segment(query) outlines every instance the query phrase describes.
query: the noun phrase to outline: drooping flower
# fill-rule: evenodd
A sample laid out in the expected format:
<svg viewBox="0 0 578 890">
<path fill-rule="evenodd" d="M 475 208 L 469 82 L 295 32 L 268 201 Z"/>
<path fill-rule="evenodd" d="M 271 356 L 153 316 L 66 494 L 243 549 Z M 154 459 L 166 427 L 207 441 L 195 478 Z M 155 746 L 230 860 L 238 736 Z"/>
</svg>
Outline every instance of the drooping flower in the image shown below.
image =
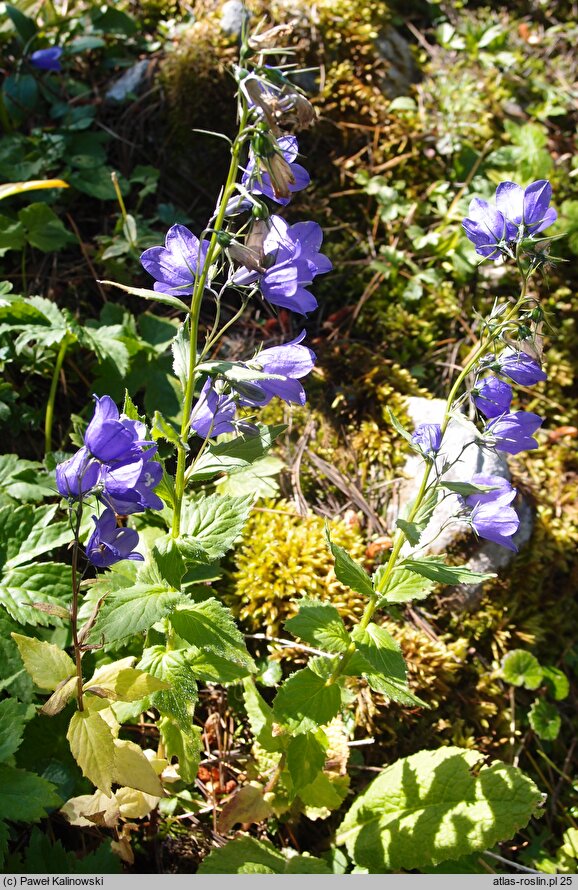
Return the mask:
<svg viewBox="0 0 578 890">
<path fill-rule="evenodd" d="M 481 413 L 487 418 L 493 418 L 509 412 L 513 396 L 512 389 L 508 384 L 496 377 L 492 376 L 488 376 L 482 380 L 480 384 L 476 386 L 473 392 L 473 399 L 476 406 Z"/>
<path fill-rule="evenodd" d="M 57 489 L 62 496 L 76 499 L 87 494 L 95 488 L 99 481 L 101 466 L 99 462 L 93 459 L 86 448 L 82 447 L 77 453 L 67 460 L 57 465 L 55 472 Z"/>
<path fill-rule="evenodd" d="M 321 228 L 317 223 L 311 221 L 299 223 L 289 226 L 287 222 L 278 216 L 271 216 L 269 222 L 269 230 L 264 240 L 265 267 L 269 263 L 266 272 L 260 276 L 258 272 L 241 269 L 234 275 L 234 280 L 237 284 L 246 285 L 258 281 L 263 297 L 271 303 L 304 314 L 317 308 L 317 300 L 306 288 L 317 274 L 322 274 L 332 270 L 332 265 L 329 259 L 319 251 L 323 236 Z"/>
<path fill-rule="evenodd" d="M 148 509 L 161 510 L 164 505 L 159 496 L 155 494 L 154 489 L 162 479 L 163 471 L 162 465 L 152 459 L 157 448 L 153 448 L 145 452 L 145 459 L 116 469 L 110 469 L 106 468 L 102 475 L 103 491 L 101 498 L 107 505 L 111 506 L 118 515 L 128 515 Z"/>
<path fill-rule="evenodd" d="M 501 476 L 486 476 L 482 474 L 475 474 L 471 480 L 473 484 L 483 486 L 492 486 L 491 490 L 473 494 L 465 498 L 465 503 L 472 511 L 469 520 L 474 530 L 478 536 L 517 552 L 517 547 L 511 540 L 511 536 L 517 532 L 520 523 L 519 518 L 514 508 L 510 506 L 516 495 L 516 491 L 510 484 L 508 480 Z"/>
<path fill-rule="evenodd" d="M 192 294 L 198 265 L 204 263 L 209 242 L 205 239 L 201 245 L 195 235 L 183 225 L 177 224 L 171 227 L 167 233 L 165 241 L 165 247 L 152 247 L 143 252 L 140 259 L 142 265 L 155 279 L 154 290 L 158 292 L 178 296 Z"/>
<path fill-rule="evenodd" d="M 307 333 L 303 330 L 298 337 L 288 343 L 278 346 L 265 349 L 258 353 L 252 361 L 248 362 L 247 366 L 276 376 L 272 379 L 265 379 L 259 378 L 255 382 L 263 394 L 261 398 L 247 399 L 242 399 L 241 403 L 247 405 L 264 405 L 269 403 L 273 397 L 278 397 L 289 403 L 304 405 L 306 400 L 306 393 L 298 379 L 307 375 L 313 368 L 316 356 L 314 352 L 301 344 Z"/>
<path fill-rule="evenodd" d="M 95 529 L 86 546 L 86 555 L 91 564 L 100 568 L 105 568 L 125 559 L 137 561 L 143 561 L 144 557 L 134 550 L 138 544 L 138 533 L 132 529 L 117 526 L 116 518 L 113 510 L 107 507 L 100 517 L 94 516 Z"/>
<path fill-rule="evenodd" d="M 60 60 L 63 50 L 61 47 L 55 46 L 49 48 L 37 50 L 30 55 L 29 60 L 32 65 L 39 70 L 54 71 L 61 71 L 62 67 Z"/>
<path fill-rule="evenodd" d="M 236 401 L 231 394 L 217 392 L 216 386 L 220 385 L 218 381 L 215 383 L 209 378 L 203 386 L 198 400 L 191 412 L 191 427 L 197 435 L 203 438 L 209 437 L 214 438 L 224 433 L 233 432 L 235 428 L 234 421 L 237 409 Z"/>
<path fill-rule="evenodd" d="M 153 444 L 143 438 L 146 432 L 144 424 L 125 418 L 121 418 L 117 406 L 110 397 L 105 395 L 101 398 L 94 396 L 96 404 L 94 415 L 86 430 L 84 440 L 85 445 L 93 457 L 106 464 L 125 464 L 132 463 L 141 459 L 144 445 Z"/>
<path fill-rule="evenodd" d="M 310 177 L 306 169 L 296 162 L 298 154 L 298 145 L 296 137 L 291 135 L 283 135 L 277 141 L 280 151 L 280 155 L 276 152 L 269 156 L 261 159 L 261 164 L 265 166 L 265 170 L 260 169 L 256 173 L 256 158 L 251 150 L 246 170 L 242 177 L 242 183 L 252 194 L 263 195 L 282 205 L 287 205 L 291 199 L 291 194 L 306 188 L 310 182 Z M 284 167 L 280 170 L 276 164 L 276 160 L 283 159 Z"/>
<path fill-rule="evenodd" d="M 518 411 L 499 416 L 491 420 L 486 426 L 484 433 L 486 444 L 494 446 L 498 450 L 515 455 L 522 451 L 538 448 L 538 442 L 532 437 L 544 420 L 533 412 Z"/>
<path fill-rule="evenodd" d="M 547 379 L 547 375 L 535 359 L 523 351 L 510 350 L 506 350 L 497 358 L 497 363 L 498 373 L 502 374 L 520 385 L 530 386 Z"/>
<path fill-rule="evenodd" d="M 500 183 L 496 189 L 495 206 L 482 199 L 474 198 L 469 205 L 469 216 L 464 219 L 462 224 L 468 238 L 474 245 L 477 253 L 486 258 L 496 260 L 503 256 L 512 256 L 516 242 L 538 234 L 553 223 L 557 217 L 556 211 L 549 207 L 552 194 L 550 183 L 545 180 L 539 180 L 532 183 L 525 189 L 513 182 L 507 181 Z"/>
<path fill-rule="evenodd" d="M 442 438 L 441 425 L 425 423 L 417 426 L 411 438 L 412 443 L 421 451 L 424 456 L 430 457 L 434 457 L 440 449 Z"/>
</svg>

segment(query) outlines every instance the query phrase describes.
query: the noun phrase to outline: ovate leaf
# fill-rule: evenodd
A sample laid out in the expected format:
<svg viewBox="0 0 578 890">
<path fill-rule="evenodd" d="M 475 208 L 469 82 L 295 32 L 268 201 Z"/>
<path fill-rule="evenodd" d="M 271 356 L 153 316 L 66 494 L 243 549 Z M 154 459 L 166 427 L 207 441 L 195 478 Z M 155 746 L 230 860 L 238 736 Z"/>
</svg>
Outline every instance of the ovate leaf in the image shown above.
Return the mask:
<svg viewBox="0 0 578 890">
<path fill-rule="evenodd" d="M 423 751 L 398 761 L 384 770 L 355 801 L 338 830 L 337 843 L 346 845 L 349 854 L 356 864 L 376 873 L 414 869 L 490 849 L 498 842 L 509 839 L 529 821 L 540 805 L 541 795 L 534 783 L 517 768 L 498 762 L 489 767 L 483 766 L 483 754 L 450 746 L 436 751 Z"/>
<path fill-rule="evenodd" d="M 386 565 L 379 567 L 374 576 L 374 583 L 382 598 L 380 602 L 396 603 L 407 602 L 413 600 L 422 599 L 428 596 L 434 586 L 434 582 L 420 575 L 403 568 L 396 568 L 389 577 L 385 586 L 381 589 L 380 580 L 386 569 Z"/>
<path fill-rule="evenodd" d="M 365 630 L 358 625 L 352 633 L 352 638 L 355 642 L 357 651 L 346 668 L 346 673 L 350 675 L 362 674 L 372 688 L 393 700 L 409 705 L 423 706 L 424 702 L 412 694 L 408 688 L 406 666 L 399 645 L 385 629 L 370 622 Z"/>
<path fill-rule="evenodd" d="M 328 531 L 327 535 L 330 548 L 335 560 L 335 574 L 340 582 L 361 594 L 369 597 L 373 596 L 374 592 L 373 586 L 370 578 L 364 569 L 353 560 L 346 550 L 339 546 L 331 542 Z"/>
<path fill-rule="evenodd" d="M 17 645 L 25 667 L 34 682 L 40 689 L 53 691 L 61 683 L 76 673 L 75 665 L 71 658 L 58 646 L 34 638 L 30 638 L 13 632 L 11 635 Z"/>
<path fill-rule="evenodd" d="M 183 730 L 167 717 L 163 717 L 158 724 L 164 744 L 167 759 L 174 757 L 178 758 L 179 774 L 183 781 L 190 784 L 194 782 L 197 776 L 202 747 L 199 728 L 191 724 L 187 730 Z"/>
<path fill-rule="evenodd" d="M 154 694 L 151 699 L 151 703 L 165 716 L 169 716 L 181 729 L 187 730 L 193 720 L 194 706 L 197 700 L 197 686 L 192 669 L 189 662 L 189 649 L 168 650 L 159 644 L 144 650 L 139 666 L 145 669 L 152 675 L 152 679 L 160 679 L 169 687 L 167 691 L 161 691 Z"/>
<path fill-rule="evenodd" d="M 331 874 L 331 869 L 325 861 L 312 856 L 297 855 L 293 856 L 284 856 L 269 841 L 260 841 L 248 836 L 233 839 L 224 846 L 214 850 L 202 862 L 198 870 L 199 874 Z"/>
<path fill-rule="evenodd" d="M 181 524 L 183 538 L 202 548 L 209 560 L 220 559 L 231 547 L 243 529 L 253 503 L 253 495 L 239 497 L 213 494 L 206 496 L 200 496 L 183 505 Z"/>
<path fill-rule="evenodd" d="M 315 733 L 306 733 L 294 736 L 290 741 L 287 750 L 287 765 L 294 787 L 296 791 L 312 783 L 324 767 L 328 742 L 323 732 L 319 730 Z"/>
<path fill-rule="evenodd" d="M 293 730 L 296 734 L 314 731 L 320 726 L 326 724 L 337 715 L 341 702 L 341 694 L 340 687 L 336 684 L 328 684 L 327 680 L 320 676 L 308 667 L 291 675 L 280 688 L 274 701 L 273 708 L 274 714 L 278 722 L 282 723 L 288 720 L 296 722 Z"/>
<path fill-rule="evenodd" d="M 93 641 L 98 642 L 102 634 L 106 643 L 122 639 L 148 629 L 159 620 L 175 609 L 177 605 L 185 599 L 181 593 L 170 591 L 164 586 L 138 583 L 133 586 L 110 594 L 105 601 L 91 635 Z"/>
<path fill-rule="evenodd" d="M 162 785 L 151 764 L 137 744 L 127 740 L 114 739 L 114 745 L 115 749 L 114 754 L 113 781 L 120 785 L 139 790 L 147 794 L 161 797 L 163 793 Z"/>
<path fill-rule="evenodd" d="M 243 668 L 246 673 L 255 672 L 256 667 L 246 648 L 244 637 L 236 626 L 229 610 L 216 600 L 212 598 L 203 602 L 175 610 L 169 620 L 180 637 L 202 650 L 209 650 Z"/>
<path fill-rule="evenodd" d="M 113 778 L 115 751 L 114 741 L 111 729 L 98 712 L 92 713 L 85 710 L 76 712 L 73 716 L 67 733 L 67 737 L 73 755 L 84 775 L 101 791 L 110 796 Z"/>
<path fill-rule="evenodd" d="M 342 619 L 337 609 L 330 604 L 313 599 L 305 598 L 299 603 L 299 612 L 285 623 L 285 628 L 298 637 L 314 646 L 318 646 L 327 651 L 337 653 L 344 652 L 350 644 L 350 639 Z"/>
</svg>

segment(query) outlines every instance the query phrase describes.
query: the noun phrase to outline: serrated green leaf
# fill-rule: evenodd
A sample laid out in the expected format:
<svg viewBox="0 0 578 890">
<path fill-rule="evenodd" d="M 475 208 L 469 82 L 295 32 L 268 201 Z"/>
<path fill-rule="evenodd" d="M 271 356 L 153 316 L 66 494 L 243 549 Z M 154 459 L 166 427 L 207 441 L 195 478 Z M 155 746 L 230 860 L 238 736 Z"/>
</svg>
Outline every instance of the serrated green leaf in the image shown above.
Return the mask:
<svg viewBox="0 0 578 890">
<path fill-rule="evenodd" d="M 325 528 L 330 549 L 335 560 L 335 572 L 336 576 L 341 583 L 361 594 L 370 597 L 374 595 L 374 589 L 370 578 L 366 571 L 351 558 L 347 551 L 338 545 L 331 542 L 329 529 Z"/>
<path fill-rule="evenodd" d="M 0 701 L 0 762 L 7 760 L 19 747 L 22 740 L 22 736 L 26 720 L 27 706 L 13 698 L 7 698 Z"/>
<path fill-rule="evenodd" d="M 30 624 L 36 626 L 62 626 L 62 620 L 59 611 L 71 597 L 71 567 L 65 564 L 55 563 L 33 563 L 29 565 L 22 565 L 15 569 L 6 573 L 0 580 L 0 603 L 15 620 L 22 624 Z M 35 602 L 54 607 L 54 611 L 35 608 Z"/>
<path fill-rule="evenodd" d="M 123 329 L 121 325 L 111 325 L 94 328 L 84 327 L 79 338 L 81 345 L 95 353 L 100 361 L 110 361 L 120 376 L 125 376 L 129 370 L 130 360 L 129 350 L 123 339 Z"/>
<path fill-rule="evenodd" d="M 33 773 L 4 764 L 0 764 L 0 819 L 5 819 L 13 821 L 34 822 L 46 817 L 51 809 L 59 807 L 62 802 L 53 784 Z"/>
<path fill-rule="evenodd" d="M 348 781 L 347 777 L 340 777 L 340 779 L 345 779 L 345 781 L 331 781 L 329 777 L 321 771 L 312 782 L 306 786 L 301 787 L 298 795 L 302 802 L 308 807 L 318 810 L 334 810 L 340 807 L 347 793 L 348 787 Z"/>
<path fill-rule="evenodd" d="M 406 430 L 393 412 L 388 407 L 388 412 L 390 420 L 393 426 L 398 433 L 407 441 L 411 443 L 412 438 L 410 432 Z"/>
<path fill-rule="evenodd" d="M 36 506 L 27 504 L 19 507 L 8 506 L 0 509 L 0 563 L 7 570 L 20 566 L 51 550 L 69 543 L 72 538 L 72 533 L 67 522 L 52 522 L 58 505 Z"/>
<path fill-rule="evenodd" d="M 337 684 L 328 684 L 326 680 L 307 667 L 291 675 L 280 688 L 273 703 L 273 712 L 278 722 L 292 721 L 292 729 L 295 734 L 315 731 L 318 727 L 326 724 L 338 714 L 341 704 L 341 690 Z"/>
<path fill-rule="evenodd" d="M 311 785 L 323 769 L 325 761 L 328 741 L 321 729 L 315 733 L 310 732 L 295 736 L 289 741 L 287 752 L 287 765 L 294 788 L 297 792 L 305 786 Z"/>
<path fill-rule="evenodd" d="M 170 622 L 180 637 L 202 650 L 207 650 L 243 669 L 242 677 L 257 670 L 255 664 L 246 647 L 244 637 L 236 626 L 229 610 L 213 598 L 175 611 L 170 617 Z"/>
<path fill-rule="evenodd" d="M 197 775 L 202 749 L 200 734 L 200 728 L 189 723 L 188 729 L 183 730 L 169 718 L 163 717 L 159 722 L 159 728 L 164 745 L 167 758 L 177 757 L 179 766 L 179 774 L 182 780 L 189 784 L 194 783 Z"/>
<path fill-rule="evenodd" d="M 397 527 L 402 531 L 409 542 L 413 546 L 418 546 L 421 536 L 421 535 L 427 524 L 426 522 L 420 525 L 414 522 L 411 522 L 398 518 L 396 522 Z"/>
<path fill-rule="evenodd" d="M 506 654 L 502 660 L 501 666 L 504 679 L 508 682 L 516 686 L 522 686 L 529 690 L 533 690 L 539 687 L 543 680 L 544 675 L 544 671 L 542 667 L 535 656 L 524 650 L 512 650 Z"/>
<path fill-rule="evenodd" d="M 380 604 L 384 602 L 393 603 L 400 603 L 427 597 L 434 587 L 434 582 L 403 568 L 397 568 L 392 572 L 383 590 L 379 583 L 387 568 L 387 564 L 379 567 L 374 574 L 373 581 L 376 589 L 380 594 Z"/>
<path fill-rule="evenodd" d="M 441 560 L 435 557 L 416 559 L 404 559 L 400 566 L 431 580 L 437 583 L 453 585 L 460 584 L 477 584 L 489 579 L 497 577 L 495 573 L 485 573 L 475 572 L 463 566 L 448 566 Z"/>
<path fill-rule="evenodd" d="M 330 604 L 313 599 L 305 598 L 299 603 L 299 612 L 285 623 L 285 628 L 298 637 L 314 646 L 318 646 L 329 652 L 340 653 L 346 651 L 350 643 L 350 638 L 338 610 Z"/>
<path fill-rule="evenodd" d="M 13 632 L 11 635 L 17 645 L 25 667 L 34 682 L 40 689 L 52 691 L 63 681 L 76 673 L 75 665 L 71 658 L 59 647 L 53 644 L 36 639 L 27 637 Z"/>
<path fill-rule="evenodd" d="M 184 393 L 189 375 L 191 353 L 188 321 L 184 321 L 179 327 L 171 345 L 171 349 L 173 356 L 173 371 L 179 382 Z"/>
<path fill-rule="evenodd" d="M 154 441 L 158 441 L 159 439 L 163 439 L 176 446 L 180 446 L 180 437 L 177 431 L 162 415 L 159 411 L 155 411 L 151 427 L 151 434 Z"/>
<path fill-rule="evenodd" d="M 541 795 L 534 783 L 517 768 L 501 763 L 478 769 L 483 760 L 482 753 L 447 746 L 436 751 L 423 751 L 398 761 L 384 770 L 355 801 L 338 830 L 336 843 L 346 845 L 349 854 L 357 865 L 368 868 L 370 873 L 415 869 L 492 848 L 497 843 L 510 838 L 527 823 L 541 803 Z"/>
<path fill-rule="evenodd" d="M 71 720 L 67 735 L 72 754 L 85 776 L 106 795 L 110 796 L 113 777 L 115 749 L 113 735 L 110 727 L 98 712 L 92 713 L 85 711 L 76 711 Z"/>
<path fill-rule="evenodd" d="M 151 560 L 157 568 L 160 578 L 173 589 L 179 589 L 183 577 L 186 571 L 185 563 L 182 557 L 175 539 L 171 535 L 167 535 L 155 540 L 150 552 L 150 556 Z"/>
<path fill-rule="evenodd" d="M 96 623 L 91 633 L 91 639 L 97 643 L 102 635 L 107 643 L 120 640 L 149 629 L 154 624 L 174 610 L 185 598 L 183 594 L 169 590 L 161 585 L 153 586 L 142 583 L 138 583 L 133 586 L 110 594 L 104 602 Z"/>
<path fill-rule="evenodd" d="M 237 497 L 213 494 L 205 496 L 200 496 L 183 504 L 181 519 L 182 536 L 193 544 L 202 547 L 209 560 L 219 559 L 230 549 L 244 527 L 254 500 L 253 495 Z"/>
<path fill-rule="evenodd" d="M 412 694 L 408 688 L 406 666 L 399 645 L 385 629 L 370 622 L 365 630 L 358 625 L 352 632 L 352 638 L 356 645 L 357 651 L 345 669 L 347 675 L 363 675 L 371 687 L 391 699 L 409 705 L 424 706 L 424 702 Z"/>
<path fill-rule="evenodd" d="M 197 686 L 192 669 L 189 663 L 189 649 L 168 650 L 160 645 L 155 645 L 144 650 L 139 666 L 144 669 L 155 678 L 163 681 L 169 685 L 169 690 L 157 692 L 149 698 L 152 705 L 158 709 L 162 714 L 169 717 L 182 729 L 186 731 L 191 724 L 198 695 Z"/>
<path fill-rule="evenodd" d="M 558 737 L 561 725 L 561 717 L 559 712 L 555 705 L 542 699 L 536 699 L 533 703 L 528 714 L 529 723 L 536 734 L 543 740 L 552 741 Z"/>
<path fill-rule="evenodd" d="M 224 846 L 214 850 L 203 860 L 198 870 L 198 874 L 326 874 L 330 874 L 331 870 L 325 861 L 311 856 L 283 856 L 269 841 L 259 841 L 251 837 L 245 836 L 233 840 Z"/>
</svg>

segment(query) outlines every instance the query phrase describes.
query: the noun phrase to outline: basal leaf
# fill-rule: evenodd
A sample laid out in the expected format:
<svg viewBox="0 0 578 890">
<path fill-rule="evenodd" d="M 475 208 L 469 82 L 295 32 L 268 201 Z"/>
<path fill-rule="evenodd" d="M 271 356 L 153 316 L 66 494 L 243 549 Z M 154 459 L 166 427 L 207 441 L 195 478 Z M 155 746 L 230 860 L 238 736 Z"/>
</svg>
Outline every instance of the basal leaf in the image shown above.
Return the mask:
<svg viewBox="0 0 578 890">
<path fill-rule="evenodd" d="M 244 527 L 254 500 L 253 495 L 241 497 L 231 497 L 224 495 L 211 494 L 207 496 L 198 496 L 192 501 L 184 502 L 181 520 L 182 535 L 189 541 L 203 548 L 209 560 L 221 558 L 232 546 Z"/>
<path fill-rule="evenodd" d="M 113 735 L 110 727 L 99 713 L 92 713 L 86 711 L 76 711 L 71 720 L 67 735 L 72 753 L 83 773 L 96 787 L 109 796 L 113 779 L 115 749 Z"/>
<path fill-rule="evenodd" d="M 528 651 L 516 649 L 509 652 L 503 657 L 501 665 L 503 676 L 506 681 L 516 686 L 522 686 L 530 690 L 537 689 L 542 683 L 544 676 L 544 670 L 535 656 Z"/>
<path fill-rule="evenodd" d="M 44 252 L 50 252 L 57 251 L 69 244 L 76 243 L 74 235 L 68 231 L 61 221 L 48 204 L 41 202 L 30 204 L 19 212 L 18 216 L 25 229 L 27 240 L 31 245 Z"/>
<path fill-rule="evenodd" d="M 106 643 L 122 639 L 148 629 L 159 620 L 169 614 L 185 597 L 180 593 L 172 591 L 161 585 L 153 586 L 142 583 L 138 583 L 133 586 L 110 594 L 104 602 L 98 619 L 91 634 L 91 639 L 96 642 L 103 636 Z"/>
<path fill-rule="evenodd" d="M 49 810 L 59 807 L 62 802 L 53 784 L 43 778 L 25 770 L 15 768 L 1 763 L 0 768 L 0 819 L 27 822 L 36 822 L 48 815 Z"/>
<path fill-rule="evenodd" d="M 339 711 L 341 703 L 341 690 L 337 684 L 328 684 L 326 680 L 308 667 L 296 672 L 289 677 L 280 688 L 273 703 L 273 712 L 278 722 L 292 721 L 293 732 L 296 734 L 314 731 L 320 726 L 327 724 Z"/>
<path fill-rule="evenodd" d="M 62 681 L 66 680 L 76 673 L 75 665 L 71 658 L 58 646 L 35 638 L 31 638 L 15 633 L 10 634 L 17 645 L 26 669 L 33 681 L 40 689 L 53 691 Z"/>
<path fill-rule="evenodd" d="M 539 738 L 549 741 L 553 741 L 558 737 L 561 725 L 561 716 L 556 706 L 552 703 L 538 698 L 532 705 L 528 714 L 528 717 L 530 725 Z"/>
<path fill-rule="evenodd" d="M 341 653 L 345 651 L 350 644 L 350 638 L 338 610 L 330 604 L 313 599 L 305 598 L 299 603 L 299 612 L 285 623 L 285 628 L 298 637 L 314 646 L 317 646 L 329 652 Z"/>
<path fill-rule="evenodd" d="M 33 563 L 29 565 L 22 565 L 6 573 L 0 580 L 0 603 L 15 620 L 22 624 L 30 624 L 36 626 L 62 626 L 61 611 L 71 596 L 71 567 L 65 564 L 55 563 Z M 45 604 L 45 609 L 35 608 L 35 603 Z"/>
<path fill-rule="evenodd" d="M 32 561 L 36 557 L 56 548 L 68 544 L 72 538 L 70 527 L 66 522 L 52 522 L 58 505 L 35 506 L 27 504 L 19 507 L 8 506 L 0 509 L 0 563 L 7 570 Z"/>
<path fill-rule="evenodd" d="M 540 805 L 541 795 L 534 783 L 517 768 L 499 762 L 483 767 L 483 755 L 478 752 L 447 746 L 436 751 L 423 751 L 398 761 L 384 770 L 355 801 L 338 830 L 337 843 L 346 845 L 349 854 L 356 864 L 375 873 L 415 869 L 492 848 L 498 842 L 509 839 L 526 824 Z"/>
</svg>

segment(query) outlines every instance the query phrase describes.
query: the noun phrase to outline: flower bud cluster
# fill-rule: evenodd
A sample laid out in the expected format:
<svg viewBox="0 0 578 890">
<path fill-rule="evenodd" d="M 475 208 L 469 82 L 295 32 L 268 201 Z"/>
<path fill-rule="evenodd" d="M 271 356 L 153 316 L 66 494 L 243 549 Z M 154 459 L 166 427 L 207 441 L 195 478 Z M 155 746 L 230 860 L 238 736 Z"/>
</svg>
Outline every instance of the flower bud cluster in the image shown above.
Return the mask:
<svg viewBox="0 0 578 890">
<path fill-rule="evenodd" d="M 95 413 L 84 434 L 84 444 L 73 456 L 56 467 L 56 484 L 61 495 L 72 501 L 81 500 L 94 493 L 106 508 L 100 517 L 93 516 L 96 527 L 86 549 L 88 559 L 94 566 L 107 567 L 122 559 L 142 560 L 142 555 L 133 552 L 138 542 L 137 532 L 131 529 L 117 527 L 116 515 L 129 515 L 149 509 L 162 510 L 163 502 L 153 490 L 159 484 L 163 472 L 161 464 L 154 460 L 158 447 L 146 438 L 145 424 L 120 414 L 116 405 L 110 397 L 106 395 L 100 398 L 95 396 Z"/>
</svg>

